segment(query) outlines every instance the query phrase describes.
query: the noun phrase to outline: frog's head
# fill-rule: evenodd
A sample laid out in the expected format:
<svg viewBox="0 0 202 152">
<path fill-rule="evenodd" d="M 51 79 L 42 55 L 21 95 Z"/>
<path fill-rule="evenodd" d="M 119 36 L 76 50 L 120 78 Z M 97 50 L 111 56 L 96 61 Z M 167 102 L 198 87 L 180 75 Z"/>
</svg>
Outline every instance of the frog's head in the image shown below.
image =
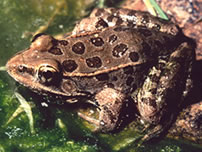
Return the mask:
<svg viewBox="0 0 202 152">
<path fill-rule="evenodd" d="M 67 77 L 64 79 L 62 67 L 60 61 L 61 58 L 65 58 L 63 56 L 62 49 L 61 45 L 65 45 L 64 41 L 62 42 L 55 39 L 51 36 L 42 34 L 44 35 L 39 35 L 35 36 L 30 47 L 29 48 L 18 53 L 8 61 L 6 65 L 8 73 L 17 81 L 27 87 L 31 88 L 31 89 L 41 93 L 50 93 L 61 96 L 70 97 L 77 96 L 81 96 L 86 95 L 79 92 L 76 85 L 72 80 Z M 54 51 L 51 54 L 50 51 Z"/>
</svg>

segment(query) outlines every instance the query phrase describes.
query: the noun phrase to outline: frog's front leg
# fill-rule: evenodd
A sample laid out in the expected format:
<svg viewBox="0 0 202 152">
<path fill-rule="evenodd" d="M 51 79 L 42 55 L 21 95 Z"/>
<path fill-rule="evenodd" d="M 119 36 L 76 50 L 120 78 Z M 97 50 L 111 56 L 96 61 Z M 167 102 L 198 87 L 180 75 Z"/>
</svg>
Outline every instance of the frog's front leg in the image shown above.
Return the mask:
<svg viewBox="0 0 202 152">
<path fill-rule="evenodd" d="M 193 45 L 188 43 L 189 42 L 185 42 L 178 46 L 178 47 L 170 56 L 168 61 L 164 62 L 164 63 L 159 60 L 160 63 L 155 67 L 152 68 L 141 89 L 137 94 L 136 100 L 138 103 L 138 108 L 141 117 L 143 121 L 149 124 L 149 129 L 147 133 L 143 138 L 143 140 L 147 140 L 160 135 L 161 133 L 169 127 L 173 119 L 174 114 L 176 114 L 179 108 L 180 104 L 184 98 L 183 96 L 185 91 L 187 92 L 186 88 L 191 88 L 185 83 L 188 83 L 187 79 L 190 77 L 190 70 L 192 66 L 192 63 L 194 55 L 194 51 Z"/>
<path fill-rule="evenodd" d="M 117 127 L 121 109 L 123 104 L 124 98 L 125 97 L 121 92 L 111 88 L 104 88 L 103 90 L 96 94 L 95 98 L 98 103 L 99 108 L 100 110 L 99 114 L 99 118 L 98 120 L 94 118 L 88 116 L 84 114 L 79 112 L 78 115 L 82 118 L 95 125 L 96 127 L 95 131 L 107 132 L 112 131 Z"/>
</svg>

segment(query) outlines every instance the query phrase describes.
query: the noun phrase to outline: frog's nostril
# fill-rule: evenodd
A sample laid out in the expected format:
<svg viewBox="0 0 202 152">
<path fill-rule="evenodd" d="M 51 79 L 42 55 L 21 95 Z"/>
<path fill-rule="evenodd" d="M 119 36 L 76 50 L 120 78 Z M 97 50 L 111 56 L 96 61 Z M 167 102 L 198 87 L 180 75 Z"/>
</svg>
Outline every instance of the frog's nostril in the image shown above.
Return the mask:
<svg viewBox="0 0 202 152">
<path fill-rule="evenodd" d="M 25 66 L 21 65 L 20 64 L 17 68 L 18 72 L 22 73 L 28 70 L 27 69 Z"/>
<path fill-rule="evenodd" d="M 13 57 L 7 62 L 6 66 L 7 72 L 11 75 L 15 74 L 16 72 L 21 73 L 26 69 L 22 66 L 21 66 L 23 62 L 23 57 L 21 53 L 18 53 L 17 55 Z"/>
</svg>

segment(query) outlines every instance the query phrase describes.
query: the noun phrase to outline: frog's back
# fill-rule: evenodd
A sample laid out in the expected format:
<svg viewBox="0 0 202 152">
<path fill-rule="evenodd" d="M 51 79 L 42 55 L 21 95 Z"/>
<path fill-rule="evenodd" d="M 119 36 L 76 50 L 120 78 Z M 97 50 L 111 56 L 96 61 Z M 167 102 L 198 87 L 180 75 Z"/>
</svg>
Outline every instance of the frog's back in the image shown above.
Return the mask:
<svg viewBox="0 0 202 152">
<path fill-rule="evenodd" d="M 166 46 L 167 40 L 171 39 L 168 35 L 163 33 L 143 28 L 134 29 L 123 26 L 109 28 L 102 32 L 97 32 L 86 35 L 82 35 L 74 37 L 67 38 L 68 45 L 63 51 L 65 59 L 61 59 L 62 66 L 64 70 L 64 75 L 69 76 L 92 76 L 98 74 L 116 70 L 122 68 L 129 66 L 134 66 L 148 62 L 157 59 L 157 57 L 161 51 L 166 53 Z"/>
<path fill-rule="evenodd" d="M 160 32 L 166 33 L 172 35 L 176 35 L 180 32 L 179 27 L 175 24 L 167 20 L 162 19 L 152 15 L 147 12 L 144 12 L 133 10 L 121 8 L 97 8 L 92 11 L 90 17 L 82 19 L 75 27 L 72 32 L 73 35 L 76 35 L 80 33 L 94 31 L 102 29 L 105 29 L 109 27 L 120 26 L 125 26 L 129 27 L 134 28 L 144 27 L 149 29 L 153 29 Z"/>
</svg>

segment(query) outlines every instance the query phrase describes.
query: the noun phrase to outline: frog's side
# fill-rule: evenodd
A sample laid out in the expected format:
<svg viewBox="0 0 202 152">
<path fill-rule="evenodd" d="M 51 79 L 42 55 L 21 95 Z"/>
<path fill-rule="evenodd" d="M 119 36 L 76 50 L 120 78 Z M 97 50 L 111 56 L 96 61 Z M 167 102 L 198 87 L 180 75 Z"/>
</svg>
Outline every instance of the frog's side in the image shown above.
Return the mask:
<svg viewBox="0 0 202 152">
<path fill-rule="evenodd" d="M 176 29 L 176 32 L 170 32 L 169 27 L 170 23 L 159 20 L 145 13 L 148 22 L 144 22 L 140 27 L 140 21 L 131 20 L 123 20 L 122 24 L 114 26 L 113 21 L 106 22 L 108 26 L 103 28 L 95 27 L 95 31 L 81 30 L 78 25 L 75 29 L 79 31 L 77 35 L 73 35 L 62 40 L 57 40 L 48 35 L 39 35 L 34 38 L 30 48 L 24 51 L 19 53 L 8 61 L 7 66 L 9 74 L 22 84 L 40 92 L 52 93 L 58 96 L 65 98 L 67 102 L 87 101 L 94 104 L 99 107 L 100 111 L 99 121 L 79 113 L 81 117 L 97 125 L 97 130 L 106 131 L 114 130 L 118 124 L 119 116 L 122 106 L 128 98 L 133 97 L 138 106 L 141 117 L 144 121 L 155 125 L 150 133 L 159 134 L 163 130 L 165 123 L 164 119 L 171 116 L 170 106 L 178 107 L 184 93 L 185 96 L 191 83 L 188 83 L 192 66 L 192 62 L 194 57 L 193 46 L 191 42 L 179 32 L 177 27 L 173 23 L 170 29 Z M 156 25 L 156 21 L 161 26 L 157 29 L 150 25 Z M 97 20 L 91 19 L 93 25 L 97 24 Z M 119 9 L 119 12 L 125 12 L 130 10 Z M 102 21 L 108 15 L 99 17 Z M 135 26 L 129 26 L 132 22 Z M 169 30 L 164 29 L 167 25 Z M 134 24 L 138 22 L 138 27 Z M 117 15 L 116 19 L 120 18 Z"/>
</svg>

